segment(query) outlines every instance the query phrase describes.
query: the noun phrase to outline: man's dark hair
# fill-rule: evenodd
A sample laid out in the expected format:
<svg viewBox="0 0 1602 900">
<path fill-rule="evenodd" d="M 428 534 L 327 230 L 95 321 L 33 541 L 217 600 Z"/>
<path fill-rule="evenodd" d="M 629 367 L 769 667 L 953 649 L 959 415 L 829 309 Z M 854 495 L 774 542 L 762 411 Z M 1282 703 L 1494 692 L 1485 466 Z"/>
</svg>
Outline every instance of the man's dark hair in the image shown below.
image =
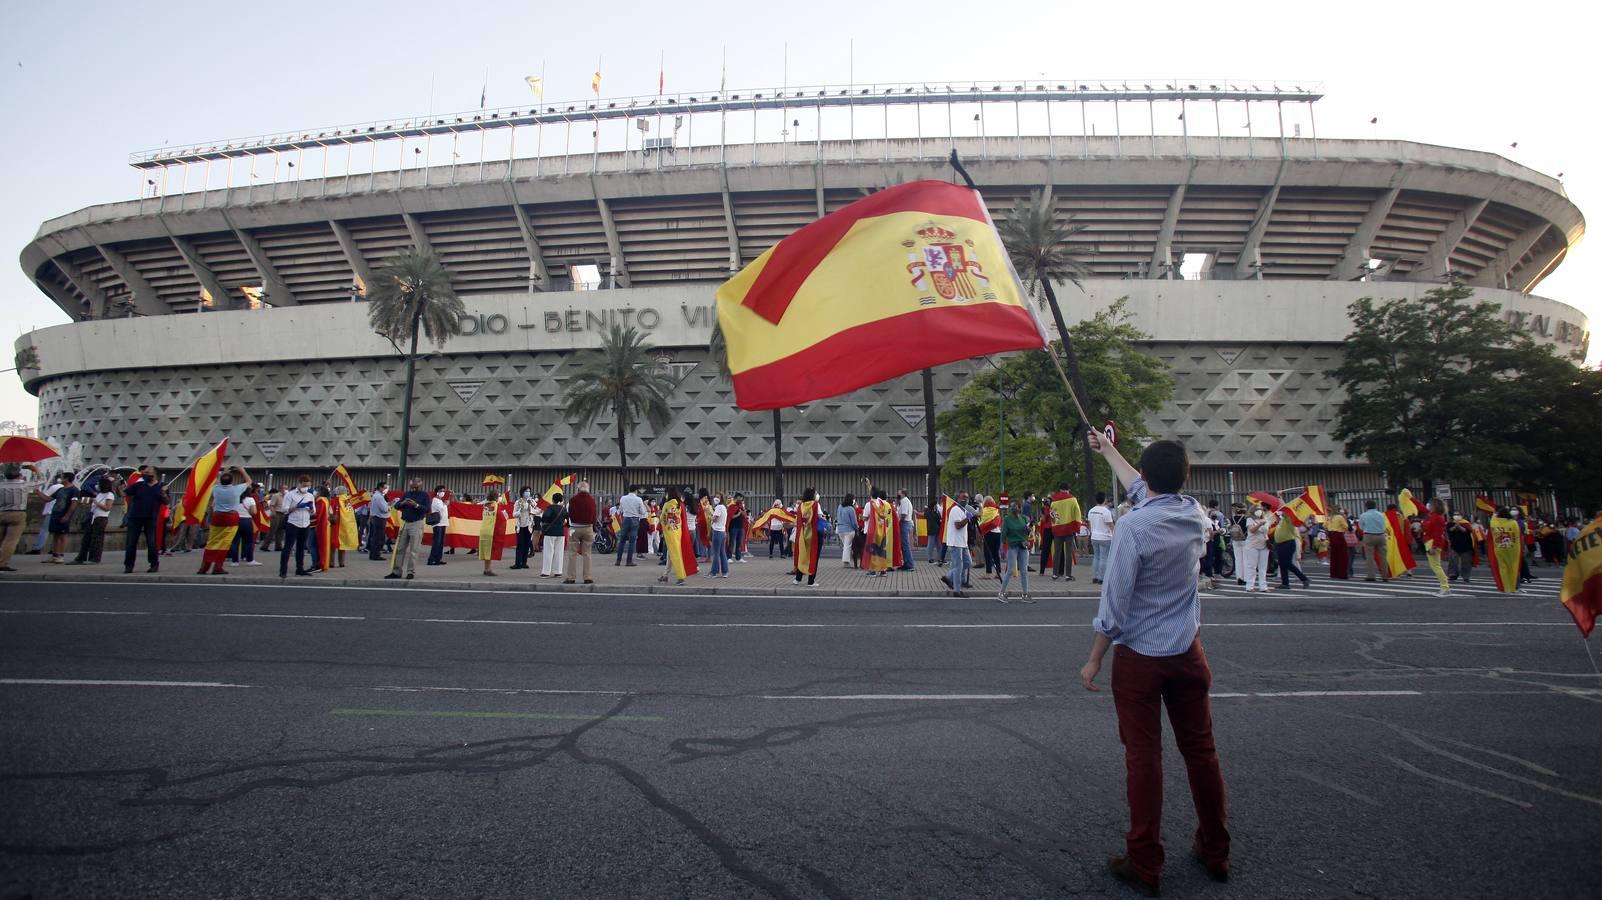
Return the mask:
<svg viewBox="0 0 1602 900">
<path fill-rule="evenodd" d="M 1066 491 L 1070 487 L 1066 481 L 1060 481 L 1057 486 L 1057 489 L 1061 491 Z"/>
<path fill-rule="evenodd" d="M 817 501 L 817 494 L 815 488 L 809 487 L 803 490 L 801 498 L 802 501 Z"/>
<path fill-rule="evenodd" d="M 447 490 L 446 486 L 442 484 L 436 485 L 435 492 L 443 491 Z"/>
<path fill-rule="evenodd" d="M 75 475 L 71 472 L 63 472 L 60 477 L 63 484 L 69 484 L 75 482 Z"/>
<path fill-rule="evenodd" d="M 1365 501 L 1365 508 L 1369 510 L 1373 510 L 1377 508 L 1377 503 L 1373 499 Z"/>
<path fill-rule="evenodd" d="M 1150 490 L 1159 494 L 1177 493 L 1183 486 L 1188 476 L 1189 464 L 1185 447 L 1176 440 L 1160 440 L 1154 442 L 1143 451 L 1138 466 Z"/>
<path fill-rule="evenodd" d="M 1102 504 L 1106 501 L 1106 496 L 1105 492 L 1097 492 L 1095 501 L 1097 505 Z"/>
<path fill-rule="evenodd" d="M 558 492 L 552 495 L 552 504 L 558 504 L 562 503 L 564 498 L 562 494 Z"/>
</svg>

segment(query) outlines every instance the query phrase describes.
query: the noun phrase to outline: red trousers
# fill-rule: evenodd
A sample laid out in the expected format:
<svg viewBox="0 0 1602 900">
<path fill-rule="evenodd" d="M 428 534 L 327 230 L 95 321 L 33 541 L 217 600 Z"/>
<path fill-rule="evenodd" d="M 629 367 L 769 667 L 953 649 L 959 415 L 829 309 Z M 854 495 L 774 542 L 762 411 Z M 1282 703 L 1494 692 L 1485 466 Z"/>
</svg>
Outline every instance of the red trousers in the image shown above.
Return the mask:
<svg viewBox="0 0 1602 900">
<path fill-rule="evenodd" d="M 1179 751 L 1184 760 L 1199 824 L 1195 836 L 1195 847 L 1205 864 L 1213 868 L 1225 866 L 1229 858 L 1226 794 L 1213 737 L 1209 693 L 1212 675 L 1198 637 L 1186 652 L 1170 657 L 1147 657 L 1121 645 L 1115 647 L 1111 680 L 1120 738 L 1125 748 L 1128 798 L 1132 823 L 1126 837 L 1127 855 L 1141 879 L 1157 880 L 1165 860 L 1160 835 L 1163 792 L 1161 712 L 1165 705 Z"/>
</svg>

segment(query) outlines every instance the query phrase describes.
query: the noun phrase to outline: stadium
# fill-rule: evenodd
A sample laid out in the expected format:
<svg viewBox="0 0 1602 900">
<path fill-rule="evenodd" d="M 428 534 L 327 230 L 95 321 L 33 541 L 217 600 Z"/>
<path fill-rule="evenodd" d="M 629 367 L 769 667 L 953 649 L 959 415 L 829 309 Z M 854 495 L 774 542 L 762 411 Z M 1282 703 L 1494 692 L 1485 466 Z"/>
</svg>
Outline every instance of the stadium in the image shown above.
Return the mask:
<svg viewBox="0 0 1602 900">
<path fill-rule="evenodd" d="M 1191 448 L 1196 491 L 1233 492 L 1318 481 L 1331 490 L 1379 487 L 1380 474 L 1330 436 L 1340 395 L 1324 372 L 1339 360 L 1351 300 L 1414 297 L 1451 280 L 1469 285 L 1532 335 L 1583 355 L 1589 326 L 1580 310 L 1534 293 L 1583 234 L 1584 219 L 1556 179 L 1485 152 L 1397 141 L 1318 138 L 1315 87 L 1165 83 L 862 85 L 564 103 L 377 122 L 152 151 L 130 157 L 139 197 L 90 207 L 45 222 L 20 256 L 25 273 L 75 321 L 21 336 L 24 385 L 40 399 L 40 435 L 81 445 L 88 462 L 153 462 L 171 472 L 226 435 L 242 465 L 277 477 L 343 462 L 365 480 L 394 470 L 399 451 L 404 359 L 368 326 L 362 294 L 375 269 L 408 244 L 438 253 L 468 309 L 461 335 L 419 361 L 409 465 L 430 480 L 465 487 L 489 469 L 537 486 L 576 469 L 612 492 L 618 458 L 608 419 L 581 433 L 560 411 L 567 376 L 614 320 L 640 327 L 680 379 L 671 429 L 635 431 L 629 464 L 638 481 L 765 491 L 773 483 L 773 417 L 739 410 L 707 351 L 715 287 L 786 234 L 881 187 L 919 178 L 951 179 L 947 155 L 957 149 L 999 221 L 1019 199 L 1044 187 L 1082 229 L 1074 239 L 1094 277 L 1056 290 L 1072 323 L 1122 298 L 1177 382 L 1175 397 L 1146 424 Z M 922 494 L 926 467 L 921 380 L 915 375 L 782 413 L 786 483 L 835 495 L 860 487 L 862 477 Z M 935 371 L 936 408 L 945 408 L 982 359 Z"/>
</svg>

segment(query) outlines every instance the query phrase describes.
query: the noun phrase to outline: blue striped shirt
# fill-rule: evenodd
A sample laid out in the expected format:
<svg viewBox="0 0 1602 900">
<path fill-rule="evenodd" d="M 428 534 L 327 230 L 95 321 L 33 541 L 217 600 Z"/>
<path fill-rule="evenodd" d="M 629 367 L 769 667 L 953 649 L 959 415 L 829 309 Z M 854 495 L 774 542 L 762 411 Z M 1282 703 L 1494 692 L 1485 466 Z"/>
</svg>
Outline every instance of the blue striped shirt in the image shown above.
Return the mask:
<svg viewBox="0 0 1602 900">
<path fill-rule="evenodd" d="M 1113 536 L 1097 615 L 1092 624 L 1098 632 L 1142 655 L 1160 657 L 1184 653 L 1195 640 L 1200 624 L 1200 607 L 1196 576 L 1204 542 L 1198 520 L 1203 516 L 1195 498 L 1177 494 L 1147 495 L 1145 480 L 1136 478 L 1127 491 L 1134 508 L 1119 520 Z"/>
</svg>

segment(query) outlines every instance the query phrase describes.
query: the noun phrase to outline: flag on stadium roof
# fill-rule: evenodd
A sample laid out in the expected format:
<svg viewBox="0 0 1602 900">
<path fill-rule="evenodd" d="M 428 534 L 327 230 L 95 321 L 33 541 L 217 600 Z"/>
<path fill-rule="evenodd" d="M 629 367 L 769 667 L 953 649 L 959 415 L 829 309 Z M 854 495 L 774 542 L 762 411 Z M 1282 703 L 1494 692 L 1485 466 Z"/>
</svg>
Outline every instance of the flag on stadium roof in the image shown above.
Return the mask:
<svg viewBox="0 0 1602 900">
<path fill-rule="evenodd" d="M 1048 347 L 1049 338 L 1017 276 L 978 191 L 938 181 L 917 181 L 882 190 L 806 225 L 768 250 L 717 289 L 716 300 L 738 407 L 749 410 L 773 409 L 832 397 L 925 368 L 990 353 Z"/>
</svg>

